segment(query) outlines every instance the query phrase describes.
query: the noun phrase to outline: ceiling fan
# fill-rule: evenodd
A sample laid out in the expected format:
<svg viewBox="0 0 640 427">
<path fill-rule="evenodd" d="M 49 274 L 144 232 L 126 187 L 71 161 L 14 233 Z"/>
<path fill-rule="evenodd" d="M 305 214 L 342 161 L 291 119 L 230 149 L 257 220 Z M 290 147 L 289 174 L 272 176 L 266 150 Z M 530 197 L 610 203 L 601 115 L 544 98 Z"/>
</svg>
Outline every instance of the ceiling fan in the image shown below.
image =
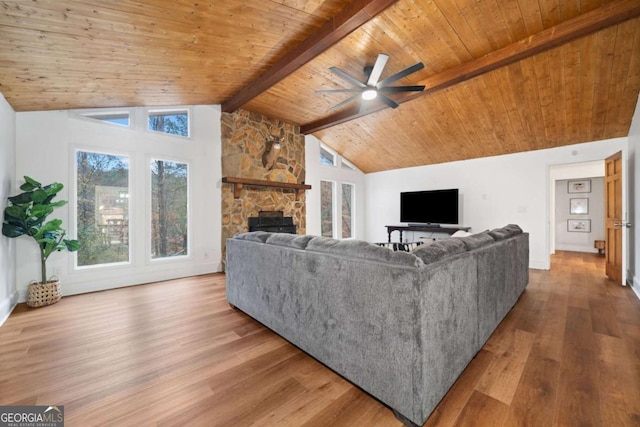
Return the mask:
<svg viewBox="0 0 640 427">
<path fill-rule="evenodd" d="M 418 92 L 424 90 L 425 85 L 395 86 L 387 86 L 390 84 L 424 68 L 424 64 L 421 62 L 415 64 L 387 78 L 380 80 L 383 70 L 390 56 L 383 54 L 379 54 L 373 67 L 369 65 L 364 67 L 364 72 L 366 83 L 361 82 L 337 67 L 330 67 L 330 70 L 355 86 L 354 88 L 342 89 L 322 90 L 315 92 L 320 94 L 329 93 L 337 93 L 346 92 L 355 94 L 330 108 L 335 110 L 352 101 L 359 97 L 364 101 L 368 101 L 377 98 L 392 108 L 396 108 L 400 105 L 385 95 L 387 93 L 395 93 L 408 91 L 413 92 Z M 365 105 L 361 103 L 361 112 Z"/>
</svg>

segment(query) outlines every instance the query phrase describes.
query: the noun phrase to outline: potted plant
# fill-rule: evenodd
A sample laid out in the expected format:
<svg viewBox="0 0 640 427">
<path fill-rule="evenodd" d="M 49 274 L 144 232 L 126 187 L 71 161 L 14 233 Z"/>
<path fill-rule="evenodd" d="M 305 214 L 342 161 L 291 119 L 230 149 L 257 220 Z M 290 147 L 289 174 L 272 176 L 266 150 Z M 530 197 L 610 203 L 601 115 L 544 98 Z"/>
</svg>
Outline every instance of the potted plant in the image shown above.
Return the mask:
<svg viewBox="0 0 640 427">
<path fill-rule="evenodd" d="M 41 281 L 29 283 L 27 302 L 28 306 L 35 307 L 52 304 L 60 300 L 61 296 L 59 280 L 47 280 L 46 261 L 53 252 L 65 250 L 76 251 L 80 246 L 77 240 L 65 239 L 66 232 L 61 226 L 63 221 L 59 219 L 52 219 L 47 221 L 47 217 L 52 214 L 55 208 L 65 205 L 67 201 L 62 200 L 55 202 L 51 201 L 64 186 L 57 182 L 44 186 L 28 176 L 24 176 L 25 183 L 19 187 L 24 192 L 8 198 L 9 204 L 4 211 L 4 220 L 2 226 L 2 234 L 13 239 L 25 235 L 34 239 L 40 249 L 41 273 Z"/>
</svg>

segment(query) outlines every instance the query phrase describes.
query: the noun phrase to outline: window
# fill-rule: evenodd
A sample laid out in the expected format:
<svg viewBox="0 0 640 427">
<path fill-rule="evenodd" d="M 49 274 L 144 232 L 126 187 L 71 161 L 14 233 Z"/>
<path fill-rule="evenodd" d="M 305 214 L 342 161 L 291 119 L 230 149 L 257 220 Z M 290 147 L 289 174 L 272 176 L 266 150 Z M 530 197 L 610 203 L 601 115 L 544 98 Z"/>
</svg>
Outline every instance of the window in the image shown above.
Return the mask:
<svg viewBox="0 0 640 427">
<path fill-rule="evenodd" d="M 333 211 L 334 201 L 334 182 L 328 181 L 321 181 L 321 235 L 327 237 L 333 237 L 333 231 L 334 215 Z"/>
<path fill-rule="evenodd" d="M 341 167 L 345 169 L 352 170 L 356 170 L 355 166 L 353 165 L 345 159 L 343 158 L 341 158 Z"/>
<path fill-rule="evenodd" d="M 328 150 L 322 146 L 320 148 L 320 163 L 326 165 L 331 166 L 335 166 L 336 162 L 336 156 Z"/>
<path fill-rule="evenodd" d="M 188 110 L 174 110 L 170 111 L 162 110 L 150 110 L 148 113 L 148 130 L 186 137 L 190 136 L 189 129 L 189 117 Z"/>
<path fill-rule="evenodd" d="M 77 266 L 83 266 L 125 262 L 129 261 L 129 157 L 94 152 L 76 151 L 76 166 L 77 234 L 80 245 L 77 255 Z"/>
<path fill-rule="evenodd" d="M 355 203 L 354 195 L 355 197 L 355 187 L 353 184 L 343 183 L 341 184 L 342 190 L 342 215 L 341 219 L 342 225 L 342 238 L 353 238 L 354 209 Z"/>
<path fill-rule="evenodd" d="M 104 113 L 84 113 L 80 114 L 81 116 L 110 123 L 128 127 L 130 124 L 130 116 L 128 112 L 106 112 Z"/>
<path fill-rule="evenodd" d="M 151 175 L 151 258 L 155 259 L 189 255 L 188 254 L 188 164 L 162 160 L 152 160 L 150 169 Z"/>
</svg>

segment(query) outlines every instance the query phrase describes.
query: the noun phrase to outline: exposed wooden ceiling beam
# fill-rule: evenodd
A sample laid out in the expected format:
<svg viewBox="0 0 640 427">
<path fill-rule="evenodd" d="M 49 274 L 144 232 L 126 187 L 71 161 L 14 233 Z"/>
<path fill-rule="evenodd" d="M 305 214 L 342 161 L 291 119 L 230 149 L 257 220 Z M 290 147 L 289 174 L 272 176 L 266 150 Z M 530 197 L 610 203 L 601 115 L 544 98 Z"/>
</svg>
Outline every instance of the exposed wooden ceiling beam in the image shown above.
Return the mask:
<svg viewBox="0 0 640 427">
<path fill-rule="evenodd" d="M 481 57 L 427 78 L 414 84 L 426 86 L 424 91 L 396 100 L 399 104 L 446 88 L 499 68 L 546 51 L 630 19 L 640 16 L 640 0 L 619 0 L 542 31 L 536 34 Z M 324 129 L 388 108 L 386 105 L 382 104 L 361 112 L 357 103 L 353 107 L 308 124 L 301 126 L 301 133 L 308 134 Z"/>
<path fill-rule="evenodd" d="M 281 58 L 269 69 L 255 80 L 251 82 L 222 104 L 222 112 L 232 112 L 239 108 L 286 77 L 342 39 L 387 8 L 399 0 L 354 0 L 319 29 Z"/>
</svg>

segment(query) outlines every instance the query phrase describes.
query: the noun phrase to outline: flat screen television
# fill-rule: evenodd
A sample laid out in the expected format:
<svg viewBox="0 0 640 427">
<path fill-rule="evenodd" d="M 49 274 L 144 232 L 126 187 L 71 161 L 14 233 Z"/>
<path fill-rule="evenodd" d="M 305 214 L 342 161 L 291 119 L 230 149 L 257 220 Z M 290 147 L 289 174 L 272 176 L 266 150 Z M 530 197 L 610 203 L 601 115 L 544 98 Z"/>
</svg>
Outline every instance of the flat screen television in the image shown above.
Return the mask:
<svg viewBox="0 0 640 427">
<path fill-rule="evenodd" d="M 405 223 L 428 224 L 459 224 L 459 218 L 458 189 L 446 189 L 442 190 L 407 192 L 401 192 L 400 197 L 400 222 Z"/>
</svg>

